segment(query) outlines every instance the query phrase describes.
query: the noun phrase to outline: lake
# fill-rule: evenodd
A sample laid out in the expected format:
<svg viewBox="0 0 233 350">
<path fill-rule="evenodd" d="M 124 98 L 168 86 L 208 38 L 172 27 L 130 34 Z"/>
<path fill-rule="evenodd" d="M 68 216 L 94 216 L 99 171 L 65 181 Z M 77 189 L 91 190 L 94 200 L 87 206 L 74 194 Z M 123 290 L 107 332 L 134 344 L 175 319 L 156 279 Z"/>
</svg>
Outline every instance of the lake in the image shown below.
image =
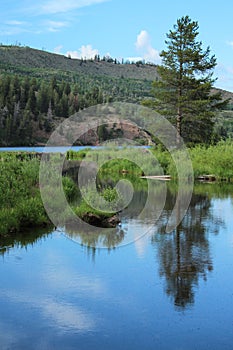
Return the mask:
<svg viewBox="0 0 233 350">
<path fill-rule="evenodd" d="M 55 147 L 45 147 L 41 146 L 27 147 L 21 146 L 23 147 L 0 147 L 0 152 L 34 152 L 41 153 L 45 152 L 58 153 L 65 153 L 67 150 L 72 149 L 72 150 L 77 151 L 87 148 L 97 148 L 94 146 L 77 146 L 67 147 L 63 146 Z"/>
<path fill-rule="evenodd" d="M 165 233 L 164 227 L 175 200 L 174 189 L 168 185 L 167 200 L 160 219 L 155 225 L 153 230 L 130 243 L 129 237 L 135 237 L 153 222 L 153 210 L 147 212 L 143 220 L 132 217 L 130 207 L 121 217 L 122 222 L 121 227 L 112 232 L 112 236 L 104 241 L 106 248 L 94 248 L 96 241 L 71 228 L 51 230 L 34 230 L 11 239 L 1 239 L 0 252 L 1 256 L 0 263 L 1 286 L 0 293 L 0 350 L 13 349 L 93 349 L 102 350 L 129 349 L 190 350 L 195 349 L 228 350 L 232 349 L 233 339 L 233 214 L 233 186 L 229 184 L 196 184 L 193 196 L 188 212 L 179 227 L 171 233 Z M 133 211 L 145 202 L 143 188 L 136 196 L 133 202 Z"/>
</svg>

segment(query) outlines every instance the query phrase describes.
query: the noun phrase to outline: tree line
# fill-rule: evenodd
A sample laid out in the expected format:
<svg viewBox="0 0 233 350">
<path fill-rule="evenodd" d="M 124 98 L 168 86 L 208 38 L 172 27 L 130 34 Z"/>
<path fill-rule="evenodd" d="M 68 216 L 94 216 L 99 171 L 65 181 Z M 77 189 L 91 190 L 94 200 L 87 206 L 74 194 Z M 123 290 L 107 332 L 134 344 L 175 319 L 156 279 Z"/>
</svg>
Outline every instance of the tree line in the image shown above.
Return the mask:
<svg viewBox="0 0 233 350">
<path fill-rule="evenodd" d="M 102 90 L 98 86 L 94 86 L 88 91 L 79 93 L 80 89 L 78 85 L 71 86 L 68 82 L 63 81 L 59 83 L 55 77 L 48 81 L 27 77 L 21 78 L 16 75 L 6 75 L 1 77 L 0 82 L 0 142 L 2 146 L 9 145 L 27 145 L 33 143 L 34 133 L 33 131 L 39 129 L 42 135 L 53 130 L 54 126 L 54 122 L 56 118 L 66 118 L 84 108 L 104 102 L 104 98 Z"/>
<path fill-rule="evenodd" d="M 100 76 L 79 75 L 75 74 L 66 77 L 66 73 L 53 75 L 50 71 L 48 77 L 44 76 L 40 77 L 18 74 L 2 73 L 0 76 L 0 145 L 4 146 L 31 145 L 39 142 L 44 143 L 48 138 L 50 133 L 60 121 L 89 106 L 116 101 L 121 101 L 137 103 L 150 94 L 150 82 L 141 80 Z"/>
</svg>

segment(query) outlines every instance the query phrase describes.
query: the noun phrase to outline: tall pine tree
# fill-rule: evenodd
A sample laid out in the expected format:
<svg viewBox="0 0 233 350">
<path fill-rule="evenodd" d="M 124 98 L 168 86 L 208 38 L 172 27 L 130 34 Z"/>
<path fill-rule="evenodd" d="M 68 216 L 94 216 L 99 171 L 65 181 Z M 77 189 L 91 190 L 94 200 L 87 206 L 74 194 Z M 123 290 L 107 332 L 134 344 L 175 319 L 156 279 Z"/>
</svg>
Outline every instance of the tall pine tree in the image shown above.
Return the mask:
<svg viewBox="0 0 233 350">
<path fill-rule="evenodd" d="M 177 20 L 177 22 L 167 35 L 167 39 L 165 42 L 167 49 L 162 51 L 160 55 L 162 59 L 162 65 L 157 68 L 161 80 L 153 82 L 153 93 L 156 99 L 144 101 L 143 104 L 154 108 L 155 110 L 164 115 L 176 126 L 177 132 L 177 142 L 179 145 L 181 136 L 187 142 L 197 143 L 198 142 L 210 142 L 212 137 L 214 123 L 213 118 L 216 110 L 221 108 L 226 105 L 228 101 L 222 101 L 221 93 L 213 93 L 213 85 L 215 81 L 213 78 L 213 70 L 216 65 L 216 59 L 214 55 L 210 55 L 210 49 L 208 46 L 206 50 L 202 50 L 202 42 L 197 40 L 199 27 L 198 22 L 191 20 L 188 15 Z"/>
</svg>

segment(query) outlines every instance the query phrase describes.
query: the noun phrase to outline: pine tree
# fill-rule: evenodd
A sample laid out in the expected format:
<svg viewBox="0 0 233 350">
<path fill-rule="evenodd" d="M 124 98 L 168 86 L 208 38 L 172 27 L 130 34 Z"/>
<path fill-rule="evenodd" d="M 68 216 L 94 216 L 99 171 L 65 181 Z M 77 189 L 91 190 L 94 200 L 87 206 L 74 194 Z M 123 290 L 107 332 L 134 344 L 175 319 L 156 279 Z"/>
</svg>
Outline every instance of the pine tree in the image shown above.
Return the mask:
<svg viewBox="0 0 233 350">
<path fill-rule="evenodd" d="M 30 81 L 28 77 L 26 77 L 22 84 L 22 88 L 21 97 L 20 101 L 22 109 L 24 109 L 27 103 L 29 97 L 30 85 Z"/>
<path fill-rule="evenodd" d="M 67 83 L 65 84 L 64 93 L 68 96 L 71 92 L 71 88 L 69 83 Z"/>
<path fill-rule="evenodd" d="M 21 88 L 19 79 L 17 75 L 16 74 L 13 78 L 12 85 L 11 90 L 12 88 L 12 93 L 11 91 L 12 96 L 12 100 L 17 103 L 19 100 L 20 102 L 21 92 Z"/>
<path fill-rule="evenodd" d="M 33 84 L 30 88 L 29 92 L 29 96 L 28 101 L 26 107 L 27 110 L 31 112 L 35 115 L 37 113 L 36 109 L 37 105 L 37 102 L 34 89 L 34 88 Z"/>
<path fill-rule="evenodd" d="M 1 95 L 1 105 L 4 106 L 6 105 L 8 96 L 10 95 L 10 91 L 11 79 L 9 76 L 6 76 L 1 79 L 1 85 L 0 89 Z"/>
<path fill-rule="evenodd" d="M 160 113 L 166 116 L 173 122 L 176 127 L 177 133 L 177 142 L 179 145 L 181 136 L 187 142 L 206 142 L 211 141 L 214 123 L 213 121 L 214 111 L 221 108 L 226 105 L 228 101 L 222 101 L 220 93 L 212 93 L 213 85 L 215 81 L 213 78 L 213 70 L 216 65 L 216 58 L 213 54 L 211 57 L 209 47 L 205 50 L 202 49 L 202 42 L 197 40 L 199 27 L 197 22 L 191 20 L 188 16 L 178 19 L 173 29 L 168 32 L 166 42 L 167 50 L 163 50 L 160 55 L 162 59 L 162 65 L 157 67 L 161 80 L 153 82 L 153 92 L 156 100 L 144 101 L 143 104 L 152 107 Z"/>
<path fill-rule="evenodd" d="M 48 88 L 47 84 L 43 83 L 42 84 L 38 93 L 37 103 L 38 109 L 41 113 L 47 113 L 49 106 L 49 95 Z"/>
</svg>

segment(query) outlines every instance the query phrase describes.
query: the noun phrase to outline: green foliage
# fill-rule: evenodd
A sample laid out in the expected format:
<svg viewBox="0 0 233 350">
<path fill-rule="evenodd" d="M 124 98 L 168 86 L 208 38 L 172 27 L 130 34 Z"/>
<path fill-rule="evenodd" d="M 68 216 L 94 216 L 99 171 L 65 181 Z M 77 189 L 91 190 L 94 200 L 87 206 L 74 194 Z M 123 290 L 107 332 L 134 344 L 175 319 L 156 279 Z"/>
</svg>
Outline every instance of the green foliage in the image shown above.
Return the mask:
<svg viewBox="0 0 233 350">
<path fill-rule="evenodd" d="M 48 224 L 49 222 L 48 218 L 45 212 L 43 204 L 40 197 L 38 174 L 39 174 L 39 162 L 36 158 L 29 161 L 25 154 L 25 159 L 18 160 L 15 154 L 7 154 L 1 154 L 0 169 L 0 194 L 1 198 L 0 209 L 0 236 L 19 231 L 24 227 L 42 225 Z"/>
<path fill-rule="evenodd" d="M 98 137 L 100 141 L 101 142 L 102 142 L 108 139 L 108 134 L 107 125 L 105 124 L 100 124 L 102 125 L 98 126 L 97 133 L 98 133 Z"/>
<path fill-rule="evenodd" d="M 86 154 L 85 161 L 93 161 L 94 159 L 105 160 L 107 155 L 110 159 L 103 164 L 98 175 L 97 184 L 97 190 L 95 183 L 89 185 L 82 189 L 85 198 L 81 199 L 79 190 L 74 182 L 68 177 L 64 177 L 62 181 L 63 188 L 68 201 L 76 213 L 81 217 L 89 213 L 96 215 L 103 219 L 111 216 L 124 206 L 123 199 L 121 195 L 115 187 L 117 182 L 121 179 L 128 179 L 130 175 L 134 175 L 134 183 L 136 192 L 145 186 L 146 182 L 141 183 L 140 177 L 146 168 L 146 175 L 161 175 L 161 166 L 164 174 L 170 174 L 174 180 L 177 176 L 177 171 L 174 161 L 169 153 L 160 146 L 151 150 L 152 156 L 146 160 L 144 150 L 140 148 L 134 149 L 119 148 L 119 150 L 107 149 L 88 151 L 82 150 L 82 157 Z M 22 230 L 25 227 L 49 224 L 48 218 L 41 200 L 39 188 L 39 160 L 35 158 L 31 159 L 30 155 L 26 154 L 9 153 L 3 152 L 0 156 L 0 236 L 2 236 Z M 222 141 L 215 145 L 205 146 L 198 145 L 188 150 L 192 161 L 193 169 L 195 178 L 201 175 L 214 175 L 217 180 L 233 181 L 233 143 L 231 139 L 226 141 Z M 54 191 L 48 188 L 46 192 L 56 210 L 60 208 L 59 198 L 54 197 Z M 80 157 L 80 154 L 74 152 L 72 157 Z M 179 150 L 175 156 L 179 158 Z M 137 164 L 147 165 L 141 167 Z M 46 173 L 45 178 L 50 175 Z M 55 177 L 54 182 L 58 181 Z"/>
<path fill-rule="evenodd" d="M 103 163 L 99 170 L 99 178 L 108 176 L 112 178 L 120 174 L 137 176 L 148 175 L 157 175 L 168 174 L 168 168 L 173 162 L 171 155 L 168 151 L 161 149 L 163 148 L 159 145 L 150 149 L 143 148 L 127 148 L 109 147 L 105 149 L 98 150 L 92 149 L 84 149 L 80 151 L 71 151 L 67 152 L 67 158 L 74 160 L 82 160 L 89 161 L 98 162 L 99 164 Z"/>
<path fill-rule="evenodd" d="M 233 150 L 233 143 L 231 139 L 225 142 L 221 141 L 216 145 L 212 145 L 207 148 L 203 146 L 197 146 L 194 148 L 190 149 L 190 154 L 192 161 L 193 165 L 194 173 L 196 177 L 200 175 L 207 174 L 212 174 L 216 176 L 219 180 L 223 179 L 228 180 L 233 180 L 233 156 L 232 158 Z"/>
<path fill-rule="evenodd" d="M 215 139 L 218 141 L 222 139 L 222 140 L 226 140 L 229 138 L 233 139 L 233 111 L 231 110 L 224 110 L 226 111 L 219 112 L 216 116 L 214 130 Z"/>
<path fill-rule="evenodd" d="M 162 75 L 163 68 L 139 62 L 135 64 L 124 64 L 120 65 L 114 61 L 97 59 L 93 61 L 75 60 L 26 47 L 8 46 L 0 46 L 1 61 L 0 66 L 0 146 L 28 146 L 40 143 L 45 143 L 58 124 L 71 115 L 83 109 L 96 104 L 117 101 L 137 103 L 149 98 L 145 104 L 154 107 L 160 101 L 156 108 L 169 117 L 172 122 L 176 123 L 177 102 L 182 108 L 182 132 L 186 141 L 195 143 L 205 140 L 211 140 L 210 135 L 213 127 L 212 108 L 220 107 L 219 100 L 220 94 L 209 94 L 212 85 L 211 74 L 209 76 L 210 82 L 204 79 L 201 83 L 202 71 L 198 78 L 198 83 L 194 80 L 184 77 L 182 83 L 183 95 L 177 100 L 177 84 L 170 91 L 165 90 L 177 75 L 172 76 L 170 71 L 164 71 L 165 79 Z M 215 129 L 214 140 L 229 137 L 232 133 L 232 127 L 223 115 L 224 122 L 220 121 Z M 122 130 L 100 127 L 99 134 L 101 139 L 121 137 Z M 152 79 L 156 80 L 153 91 L 151 93 L 151 84 Z M 174 96 L 174 102 L 169 101 L 170 96 Z M 208 99 L 209 110 L 205 108 Z M 159 80 L 159 73 L 162 78 L 163 84 Z M 166 104 L 165 109 L 162 105 L 161 100 Z M 188 64 L 185 60 L 185 69 Z M 138 143 L 143 142 L 139 138 Z"/>
<path fill-rule="evenodd" d="M 78 151 L 75 151 L 71 150 L 67 151 L 66 155 L 66 159 L 69 160 L 80 160 L 80 161 L 84 159 L 85 158 L 88 151 L 90 151 L 90 148 L 85 148 L 81 150 L 77 152 Z"/>
<path fill-rule="evenodd" d="M 39 160 L 35 158 L 32 159 L 28 154 L 21 154 L 19 158 L 17 153 L 4 153 L 6 152 L 0 154 L 0 195 L 1 199 L 0 208 L 0 236 L 18 232 L 23 228 L 47 225 L 50 221 L 45 210 L 41 199 L 39 185 Z M 71 178 L 67 177 L 63 177 L 62 180 L 63 189 L 67 199 L 71 203 L 76 203 L 79 196 L 78 188 Z M 48 195 L 52 202 L 53 207 L 60 206 L 59 200 L 54 200 L 54 193 L 48 188 Z"/>
<path fill-rule="evenodd" d="M 29 47 L 5 46 L 0 46 L 1 61 L 0 66 L 0 145 L 5 146 L 30 145 L 47 141 L 51 131 L 57 126 L 58 122 L 87 107 L 101 103 L 116 101 L 121 101 L 137 103 L 143 98 L 150 96 L 150 81 L 152 76 L 157 76 L 156 67 L 142 64 L 139 68 L 133 64 L 123 64 L 119 70 L 119 65 L 114 60 L 111 64 L 108 59 L 104 62 L 100 59 L 93 61 L 68 59 L 60 55 L 56 55 L 42 51 L 30 49 Z"/>
<path fill-rule="evenodd" d="M 82 198 L 80 206 L 82 207 L 83 206 L 83 202 L 87 203 L 88 207 L 90 204 L 95 213 L 96 211 L 101 212 L 109 216 L 116 212 L 118 207 L 122 205 L 123 205 L 121 194 L 118 192 L 116 188 L 112 188 L 111 186 L 106 186 L 102 188 L 103 187 L 99 186 L 98 190 L 95 183 L 89 183 L 89 184 L 81 189 L 82 194 Z M 106 201 L 107 203 L 107 209 L 106 206 Z"/>
<path fill-rule="evenodd" d="M 168 117 L 171 122 L 176 126 L 177 132 L 177 142 L 180 143 L 180 135 L 187 143 L 206 143 L 211 142 L 212 138 L 214 124 L 213 117 L 216 110 L 225 107 L 228 101 L 222 101 L 221 93 L 212 93 L 213 84 L 215 80 L 212 78 L 213 70 L 216 65 L 216 60 L 215 56 L 210 56 L 210 50 L 209 46 L 206 50 L 202 50 L 202 42 L 197 41 L 198 31 L 199 27 L 198 22 L 192 21 L 188 16 L 178 19 L 174 27 L 167 35 L 167 39 L 165 42 L 167 46 L 167 51 L 163 50 L 160 55 L 162 59 L 162 65 L 157 68 L 161 80 L 153 82 L 153 90 L 154 100 L 148 100 L 143 102 L 143 104 L 153 108 L 160 113 Z"/>
<path fill-rule="evenodd" d="M 105 220 L 112 217 L 119 211 L 117 209 L 121 203 L 123 207 L 123 202 L 121 197 L 115 188 L 106 187 L 102 189 L 96 190 L 95 184 L 90 184 L 83 189 L 84 197 L 78 206 L 74 206 L 73 209 L 76 215 L 86 222 L 88 223 L 92 223 L 93 217 L 97 220 L 95 224 L 100 226 L 104 225 Z M 108 204 L 106 209 L 106 204 L 101 201 L 102 197 Z"/>
<path fill-rule="evenodd" d="M 70 177 L 66 176 L 65 175 L 62 179 L 63 190 L 64 190 L 67 200 L 73 202 L 78 199 L 79 193 L 77 185 L 74 182 Z"/>
<path fill-rule="evenodd" d="M 117 200 L 118 196 L 118 193 L 116 189 L 115 188 L 107 187 L 105 188 L 104 189 L 102 193 L 103 198 L 108 202 L 111 202 Z"/>
<path fill-rule="evenodd" d="M 78 76 L 71 77 L 71 84 L 62 79 L 58 81 L 52 76 L 50 80 L 47 78 L 42 80 L 15 75 L 3 74 L 0 77 L 0 145 L 4 146 L 9 145 L 15 146 L 20 145 L 30 145 L 39 141 L 44 142 L 43 138 L 48 138 L 50 133 L 58 123 L 59 117 L 61 121 L 79 111 L 90 106 L 117 100 L 131 102 L 138 102 L 142 96 L 148 96 L 150 84 L 147 82 L 124 80 L 106 77 L 84 76 Z M 103 125 L 98 131 L 101 140 L 105 140 L 111 134 Z M 117 137 L 117 129 L 112 136 Z M 37 137 L 39 129 L 41 132 Z"/>
<path fill-rule="evenodd" d="M 100 179 L 104 177 L 114 178 L 119 176 L 119 174 L 138 176 L 147 175 L 159 175 L 163 174 L 167 175 L 171 175 L 174 179 L 177 178 L 177 170 L 174 160 L 169 152 L 159 145 L 149 150 L 141 148 L 134 149 L 132 148 L 126 148 L 93 150 L 86 152 L 85 150 L 81 151 L 83 157 L 83 153 L 86 154 L 86 161 L 102 162 L 106 160 L 100 169 L 99 174 Z M 224 179 L 228 180 L 233 179 L 233 141 L 230 139 L 226 141 L 221 141 L 214 145 L 197 145 L 188 149 L 189 154 L 193 165 L 194 177 L 196 178 L 201 175 L 212 174 L 219 180 Z M 182 165 L 182 160 L 179 155 L 179 150 L 175 154 L 176 160 L 177 158 Z M 74 152 L 73 155 L 74 159 L 80 159 L 79 152 Z M 183 169 L 183 173 L 187 175 L 186 173 L 186 169 Z M 150 152 L 151 156 L 146 153 Z"/>
<path fill-rule="evenodd" d="M 35 197 L 31 197 L 27 199 L 23 199 L 17 204 L 17 208 L 15 210 L 16 216 L 18 223 L 18 228 L 27 227 L 33 227 L 43 225 L 48 223 L 48 221 L 44 208 L 43 204 L 40 197 L 39 192 L 38 192 Z"/>
</svg>

